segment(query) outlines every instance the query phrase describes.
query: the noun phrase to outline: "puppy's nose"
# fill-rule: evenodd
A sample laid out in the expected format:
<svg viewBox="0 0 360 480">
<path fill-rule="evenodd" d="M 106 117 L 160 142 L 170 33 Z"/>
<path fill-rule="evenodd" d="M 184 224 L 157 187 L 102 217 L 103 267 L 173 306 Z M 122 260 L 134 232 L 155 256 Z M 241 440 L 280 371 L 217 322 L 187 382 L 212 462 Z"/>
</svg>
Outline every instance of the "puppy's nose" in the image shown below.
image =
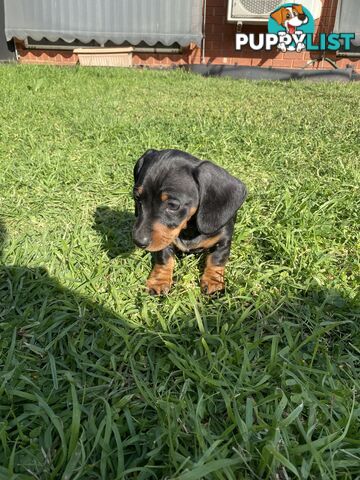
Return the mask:
<svg viewBox="0 0 360 480">
<path fill-rule="evenodd" d="M 143 237 L 134 237 L 134 243 L 139 247 L 145 249 L 150 243 L 150 238 L 146 236 L 141 236 Z"/>
</svg>

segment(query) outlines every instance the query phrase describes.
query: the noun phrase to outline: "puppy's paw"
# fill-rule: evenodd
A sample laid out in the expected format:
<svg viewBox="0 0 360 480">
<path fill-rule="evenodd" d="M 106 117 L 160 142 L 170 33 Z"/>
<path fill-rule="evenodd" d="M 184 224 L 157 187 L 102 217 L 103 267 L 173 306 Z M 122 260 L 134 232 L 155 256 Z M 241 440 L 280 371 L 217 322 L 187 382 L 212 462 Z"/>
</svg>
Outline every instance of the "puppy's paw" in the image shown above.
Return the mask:
<svg viewBox="0 0 360 480">
<path fill-rule="evenodd" d="M 170 290 L 172 283 L 172 277 L 173 273 L 174 261 L 173 257 L 170 257 L 166 263 L 162 264 L 155 264 L 153 269 L 147 281 L 147 291 L 152 295 L 163 295 L 167 294 Z"/>
<path fill-rule="evenodd" d="M 205 275 L 202 276 L 200 284 L 201 288 L 201 292 L 204 294 L 210 295 L 215 293 L 224 291 L 225 287 L 225 283 L 223 279 L 219 279 L 211 278 Z"/>
<path fill-rule="evenodd" d="M 161 279 L 153 278 L 149 278 L 147 281 L 147 290 L 150 295 L 164 295 L 168 294 L 171 288 L 172 282 Z"/>
<path fill-rule="evenodd" d="M 303 43 L 299 43 L 298 45 L 297 43 L 296 51 L 299 52 L 300 52 L 305 49 L 305 44 Z"/>
<path fill-rule="evenodd" d="M 213 262 L 212 255 L 208 255 L 206 262 L 206 266 L 203 274 L 201 278 L 200 284 L 202 293 L 210 295 L 214 293 L 223 291 L 225 287 L 224 273 L 225 269 L 224 266 L 214 264 Z"/>
</svg>

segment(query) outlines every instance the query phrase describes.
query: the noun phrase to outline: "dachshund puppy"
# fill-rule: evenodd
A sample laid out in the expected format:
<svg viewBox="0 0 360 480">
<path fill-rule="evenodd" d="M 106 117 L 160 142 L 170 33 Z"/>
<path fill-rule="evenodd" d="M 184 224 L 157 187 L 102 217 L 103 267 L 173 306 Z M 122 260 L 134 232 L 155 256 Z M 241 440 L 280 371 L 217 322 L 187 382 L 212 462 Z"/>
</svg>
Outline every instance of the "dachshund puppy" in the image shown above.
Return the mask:
<svg viewBox="0 0 360 480">
<path fill-rule="evenodd" d="M 224 268 L 229 256 L 231 243 L 237 211 L 245 200 L 247 193 L 245 185 L 221 168 L 208 161 L 202 161 L 187 153 L 177 150 L 147 150 L 134 167 L 134 193 L 136 219 L 133 231 L 133 240 L 137 246 L 153 253 L 154 266 L 147 282 L 147 288 L 150 294 L 158 295 L 168 293 L 172 284 L 172 277 L 174 265 L 174 257 L 176 250 L 187 252 L 207 250 L 206 266 L 201 281 L 201 291 L 210 294 L 224 290 Z"/>
</svg>

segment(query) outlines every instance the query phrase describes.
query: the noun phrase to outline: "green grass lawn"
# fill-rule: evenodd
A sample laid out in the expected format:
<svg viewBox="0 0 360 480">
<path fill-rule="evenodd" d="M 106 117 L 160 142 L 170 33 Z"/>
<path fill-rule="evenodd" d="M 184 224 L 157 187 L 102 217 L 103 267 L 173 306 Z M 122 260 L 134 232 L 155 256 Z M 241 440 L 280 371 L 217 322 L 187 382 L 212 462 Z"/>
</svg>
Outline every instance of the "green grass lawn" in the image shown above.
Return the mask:
<svg viewBox="0 0 360 480">
<path fill-rule="evenodd" d="M 54 479 L 180 479 L 360 479 L 360 423 L 359 232 L 360 84 L 261 83 L 197 77 L 179 71 L 157 72 L 134 70 L 1 66 L 0 71 L 0 243 L 0 479 Z M 151 267 L 151 255 L 133 247 L 131 237 L 133 217 L 132 170 L 137 157 L 150 148 L 179 148 L 203 159 L 210 159 L 244 181 L 250 193 L 239 214 L 227 274 L 226 294 L 211 298 L 200 295 L 199 281 L 203 258 L 196 254 L 177 259 L 174 288 L 166 298 L 147 296 L 145 282 Z"/>
</svg>

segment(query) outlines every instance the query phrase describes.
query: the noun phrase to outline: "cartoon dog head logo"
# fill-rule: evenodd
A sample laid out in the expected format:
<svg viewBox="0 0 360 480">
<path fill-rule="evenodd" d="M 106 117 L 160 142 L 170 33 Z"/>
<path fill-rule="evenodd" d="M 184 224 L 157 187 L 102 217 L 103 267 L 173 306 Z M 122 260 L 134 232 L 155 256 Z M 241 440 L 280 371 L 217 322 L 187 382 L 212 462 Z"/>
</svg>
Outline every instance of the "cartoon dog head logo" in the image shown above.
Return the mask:
<svg viewBox="0 0 360 480">
<path fill-rule="evenodd" d="M 300 4 L 289 3 L 280 6 L 270 14 L 268 26 L 269 33 L 275 33 L 280 36 L 291 35 L 295 35 L 300 36 L 305 33 L 314 33 L 314 21 L 313 17 L 307 8 Z M 306 48 L 305 42 L 297 42 L 295 47 L 294 43 L 288 44 L 284 42 L 280 41 L 278 47 L 282 52 L 295 50 L 299 52 Z"/>
<path fill-rule="evenodd" d="M 294 4 L 288 7 L 282 7 L 277 10 L 271 14 L 271 18 L 273 18 L 277 23 L 285 28 L 287 33 L 294 34 L 299 27 L 304 24 L 308 22 L 308 18 L 303 9 L 303 5 L 296 5 Z"/>
</svg>

